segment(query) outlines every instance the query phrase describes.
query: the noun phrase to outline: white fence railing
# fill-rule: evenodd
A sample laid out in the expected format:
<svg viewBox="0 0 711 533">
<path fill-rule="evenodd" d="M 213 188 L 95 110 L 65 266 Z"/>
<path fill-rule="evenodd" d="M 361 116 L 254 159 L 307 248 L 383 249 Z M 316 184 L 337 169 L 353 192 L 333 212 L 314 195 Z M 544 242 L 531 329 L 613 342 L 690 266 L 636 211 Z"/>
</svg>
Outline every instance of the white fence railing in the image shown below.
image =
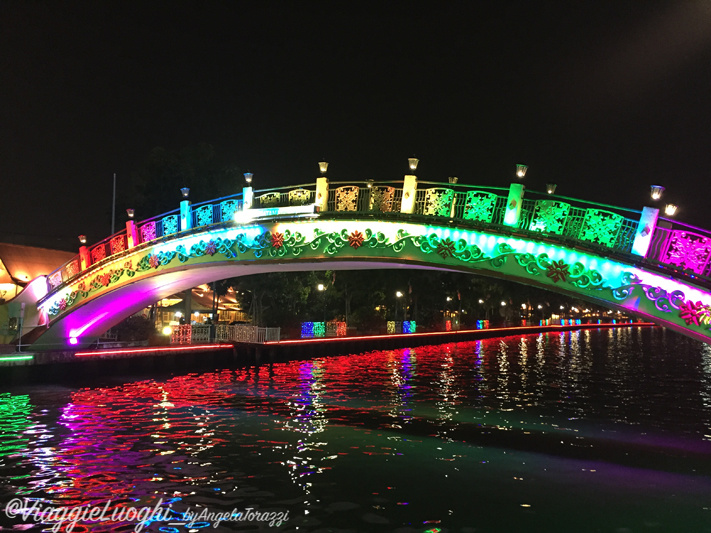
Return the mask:
<svg viewBox="0 0 711 533">
<path fill-rule="evenodd" d="M 181 325 L 174 328 L 171 337 L 171 344 L 194 344 L 214 342 L 244 342 L 253 343 L 276 342 L 280 341 L 280 328 L 261 327 L 246 325 L 219 325 L 215 326 L 203 325 Z M 210 332 L 214 326 L 214 337 Z"/>
</svg>

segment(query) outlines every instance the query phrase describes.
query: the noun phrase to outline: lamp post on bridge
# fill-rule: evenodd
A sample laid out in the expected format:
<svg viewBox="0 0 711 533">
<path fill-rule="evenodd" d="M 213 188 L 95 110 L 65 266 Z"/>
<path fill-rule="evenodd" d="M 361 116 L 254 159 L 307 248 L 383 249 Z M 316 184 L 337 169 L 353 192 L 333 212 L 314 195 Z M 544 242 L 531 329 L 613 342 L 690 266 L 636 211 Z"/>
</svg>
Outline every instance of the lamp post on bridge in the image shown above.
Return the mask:
<svg viewBox="0 0 711 533">
<path fill-rule="evenodd" d="M 317 286 L 317 290 L 321 293 L 322 307 L 323 319 L 324 327 L 325 329 L 326 319 L 326 299 L 325 294 L 326 288 L 324 284 L 320 282 Z"/>
</svg>

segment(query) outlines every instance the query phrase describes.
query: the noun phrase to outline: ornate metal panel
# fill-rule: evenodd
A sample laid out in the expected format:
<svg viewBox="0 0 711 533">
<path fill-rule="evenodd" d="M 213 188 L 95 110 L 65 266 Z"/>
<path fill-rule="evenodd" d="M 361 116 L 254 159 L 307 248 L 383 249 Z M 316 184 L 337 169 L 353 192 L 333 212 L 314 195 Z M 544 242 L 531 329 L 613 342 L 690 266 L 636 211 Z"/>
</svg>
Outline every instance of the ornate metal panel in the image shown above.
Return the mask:
<svg viewBox="0 0 711 533">
<path fill-rule="evenodd" d="M 271 192 L 273 193 L 268 193 L 258 197 L 259 207 L 274 207 L 279 205 L 281 198 L 281 194 L 278 192 Z"/>
<path fill-rule="evenodd" d="M 101 244 L 92 249 L 91 252 L 92 264 L 93 264 L 105 258 L 106 256 L 106 249 L 104 244 Z"/>
<path fill-rule="evenodd" d="M 174 327 L 171 334 L 171 344 L 192 344 L 192 326 L 188 324 L 185 324 Z"/>
<path fill-rule="evenodd" d="M 60 285 L 61 285 L 62 281 L 62 271 L 57 271 L 49 276 L 48 278 L 48 282 L 52 290 L 53 289 L 54 289 Z"/>
<path fill-rule="evenodd" d="M 66 280 L 70 279 L 76 275 L 80 272 L 80 261 L 77 259 L 75 259 L 69 263 L 67 263 L 62 272 L 62 275 L 65 281 Z"/>
<path fill-rule="evenodd" d="M 388 212 L 392 212 L 393 201 L 395 194 L 395 187 L 382 186 L 376 187 L 375 186 L 370 189 L 369 210 L 371 211 Z"/>
<path fill-rule="evenodd" d="M 117 254 L 126 250 L 126 235 L 120 235 L 111 239 L 110 242 L 111 255 Z"/>
<path fill-rule="evenodd" d="M 551 200 L 536 200 L 534 211 L 529 228 L 532 231 L 538 231 L 562 235 L 568 216 L 570 209 L 570 204 Z"/>
<path fill-rule="evenodd" d="M 191 343 L 205 343 L 210 342 L 210 325 L 192 325 L 191 328 Z"/>
<path fill-rule="evenodd" d="M 232 219 L 238 207 L 238 202 L 235 200 L 225 200 L 220 205 L 221 221 L 223 222 L 228 221 Z"/>
<path fill-rule="evenodd" d="M 669 237 L 663 253 L 660 258 L 660 262 L 672 265 L 676 265 L 693 271 L 698 274 L 703 274 L 711 256 L 711 239 L 707 237 L 689 232 L 678 230 L 673 230 Z"/>
<path fill-rule="evenodd" d="M 467 191 L 463 218 L 467 220 L 477 221 L 491 223 L 493 218 L 497 198 L 497 194 L 478 191 Z"/>
<path fill-rule="evenodd" d="M 141 237 L 141 242 L 147 242 L 156 239 L 156 221 L 143 224 L 140 229 Z"/>
<path fill-rule="evenodd" d="M 359 187 L 355 186 L 346 186 L 335 189 L 336 211 L 356 211 L 358 199 Z"/>
<path fill-rule="evenodd" d="M 609 247 L 613 247 L 623 221 L 623 217 L 614 213 L 602 210 L 590 208 L 586 210 L 585 216 L 583 222 L 578 238 L 581 240 L 587 241 Z"/>
<path fill-rule="evenodd" d="M 312 191 L 305 189 L 294 189 L 288 193 L 289 205 L 304 205 L 310 203 L 312 195 Z"/>
<path fill-rule="evenodd" d="M 195 214 L 197 225 L 198 227 L 213 224 L 213 206 L 210 204 L 202 206 L 195 210 Z"/>
<path fill-rule="evenodd" d="M 163 236 L 173 234 L 178 232 L 179 219 L 178 215 L 172 215 L 166 217 L 162 219 L 163 231 Z"/>
<path fill-rule="evenodd" d="M 425 203 L 423 210 L 424 215 L 444 216 L 447 217 L 451 216 L 452 206 L 454 196 L 454 192 L 452 189 L 442 188 L 431 188 L 426 190 Z"/>
</svg>

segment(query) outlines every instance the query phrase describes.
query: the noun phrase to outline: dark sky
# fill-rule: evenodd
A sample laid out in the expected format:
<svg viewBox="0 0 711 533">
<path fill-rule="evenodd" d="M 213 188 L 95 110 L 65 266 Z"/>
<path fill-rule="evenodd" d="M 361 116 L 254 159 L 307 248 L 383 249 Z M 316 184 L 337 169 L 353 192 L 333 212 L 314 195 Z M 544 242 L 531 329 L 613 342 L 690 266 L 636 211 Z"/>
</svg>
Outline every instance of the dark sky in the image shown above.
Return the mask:
<svg viewBox="0 0 711 533">
<path fill-rule="evenodd" d="M 80 232 L 99 240 L 110 233 L 112 173 L 117 172 L 120 194 L 154 146 L 176 149 L 202 142 L 212 143 L 223 162 L 255 173 L 255 188 L 311 182 L 318 175 L 317 160 L 327 159 L 330 179 L 402 179 L 409 155 L 421 158 L 418 178 L 439 181 L 456 174 L 462 183 L 507 186 L 512 180 L 515 163 L 528 163 L 527 188 L 541 191 L 546 181 L 557 182 L 559 194 L 639 209 L 649 203 L 649 184 L 658 183 L 667 186 L 666 200 L 680 204 L 678 219 L 705 227 L 711 149 L 711 2 L 638 0 L 402 2 L 181 2 L 89 2 L 0 0 L 0 180 L 3 200 L 0 212 L 0 241 L 42 235 L 73 244 Z"/>
</svg>

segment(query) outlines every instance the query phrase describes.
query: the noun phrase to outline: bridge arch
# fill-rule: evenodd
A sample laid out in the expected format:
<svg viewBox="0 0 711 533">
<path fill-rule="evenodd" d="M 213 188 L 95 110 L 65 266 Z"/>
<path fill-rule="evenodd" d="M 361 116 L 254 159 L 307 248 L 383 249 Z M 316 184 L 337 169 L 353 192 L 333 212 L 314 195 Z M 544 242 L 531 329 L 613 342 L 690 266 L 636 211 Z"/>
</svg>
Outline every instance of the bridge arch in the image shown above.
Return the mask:
<svg viewBox="0 0 711 533">
<path fill-rule="evenodd" d="M 358 182 L 334 184 L 321 177 L 313 184 L 256 193 L 248 186 L 238 195 L 195 205 L 184 199 L 178 210 L 136 224 L 129 219 L 126 229 L 90 247 L 81 246 L 79 255 L 48 276 L 33 280 L 19 296 L 0 308 L 0 316 L 23 316 L 32 333 L 24 336 L 40 349 L 87 345 L 121 319 L 162 298 L 204 282 L 262 272 L 323 269 L 391 268 L 422 268 L 469 272 L 517 281 L 625 311 L 706 342 L 711 342 L 711 232 L 659 218 L 657 209 L 645 207 L 641 212 L 541 193 L 526 192 L 521 182 L 505 188 L 418 182 L 416 176 L 406 176 L 402 182 Z"/>
<path fill-rule="evenodd" d="M 517 281 L 625 311 L 708 342 L 709 332 L 703 313 L 696 312 L 710 299 L 707 290 L 677 281 L 623 258 L 613 258 L 593 249 L 515 233 L 505 229 L 465 227 L 454 220 L 437 223 L 402 218 L 385 220 L 344 213 L 334 216 L 323 214 L 284 218 L 266 217 L 261 221 L 242 223 L 228 222 L 179 234 L 133 248 L 91 268 L 39 302 L 38 307 L 45 329 L 35 342 L 36 348 L 50 348 L 75 343 L 79 346 L 88 345 L 109 327 L 159 299 L 203 283 L 230 277 L 276 271 L 375 268 L 422 268 L 475 273 Z"/>
</svg>

